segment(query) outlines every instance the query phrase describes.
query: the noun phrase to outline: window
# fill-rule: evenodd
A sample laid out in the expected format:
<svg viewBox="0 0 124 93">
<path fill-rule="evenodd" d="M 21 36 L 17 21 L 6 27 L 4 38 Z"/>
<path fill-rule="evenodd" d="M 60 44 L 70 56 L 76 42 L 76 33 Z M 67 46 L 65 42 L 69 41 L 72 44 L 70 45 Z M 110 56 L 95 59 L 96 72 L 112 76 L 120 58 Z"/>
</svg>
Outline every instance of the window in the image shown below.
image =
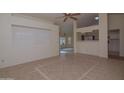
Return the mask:
<svg viewBox="0 0 124 93">
<path fill-rule="evenodd" d="M 65 37 L 60 37 L 60 44 L 61 46 L 66 44 L 66 40 Z"/>
</svg>

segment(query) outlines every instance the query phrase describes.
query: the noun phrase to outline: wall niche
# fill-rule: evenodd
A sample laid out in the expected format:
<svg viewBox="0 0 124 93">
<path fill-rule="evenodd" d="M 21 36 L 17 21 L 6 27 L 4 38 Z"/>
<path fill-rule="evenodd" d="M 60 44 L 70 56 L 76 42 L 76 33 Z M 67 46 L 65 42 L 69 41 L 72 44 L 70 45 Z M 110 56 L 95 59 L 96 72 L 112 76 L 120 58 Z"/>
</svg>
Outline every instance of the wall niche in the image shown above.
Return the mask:
<svg viewBox="0 0 124 93">
<path fill-rule="evenodd" d="M 90 31 L 92 32 L 82 32 L 84 33 L 80 32 L 77 32 L 77 41 L 92 41 L 99 40 L 99 30 L 97 29 L 95 30 Z"/>
</svg>

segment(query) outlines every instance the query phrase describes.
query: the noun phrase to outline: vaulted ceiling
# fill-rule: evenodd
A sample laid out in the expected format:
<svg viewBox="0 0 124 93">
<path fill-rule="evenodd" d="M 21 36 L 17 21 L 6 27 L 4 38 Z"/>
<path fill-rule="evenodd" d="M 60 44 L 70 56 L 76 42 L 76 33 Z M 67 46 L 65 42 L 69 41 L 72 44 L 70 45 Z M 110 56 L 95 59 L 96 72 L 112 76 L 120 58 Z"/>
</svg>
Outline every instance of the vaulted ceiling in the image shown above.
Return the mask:
<svg viewBox="0 0 124 93">
<path fill-rule="evenodd" d="M 63 22 L 63 18 L 56 18 L 59 17 L 63 16 L 63 13 L 25 13 L 24 15 L 32 16 L 35 17 L 44 19 L 50 21 L 54 22 L 54 23 L 59 25 L 62 24 L 72 24 L 73 20 L 69 19 L 65 22 Z M 98 20 L 94 20 L 96 19 L 94 18 L 98 16 L 98 13 L 81 13 L 81 15 L 76 17 L 78 18 L 77 23 L 78 27 L 83 27 L 87 26 L 94 25 L 98 24 Z"/>
</svg>

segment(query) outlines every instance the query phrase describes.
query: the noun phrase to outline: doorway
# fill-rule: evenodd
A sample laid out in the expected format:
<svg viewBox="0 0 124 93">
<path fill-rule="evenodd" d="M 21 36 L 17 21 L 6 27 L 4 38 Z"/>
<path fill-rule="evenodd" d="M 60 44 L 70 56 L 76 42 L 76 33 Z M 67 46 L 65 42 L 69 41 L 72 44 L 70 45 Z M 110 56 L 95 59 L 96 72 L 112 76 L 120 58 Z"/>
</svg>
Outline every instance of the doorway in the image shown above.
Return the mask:
<svg viewBox="0 0 124 93">
<path fill-rule="evenodd" d="M 108 36 L 108 52 L 109 58 L 119 58 L 120 54 L 120 29 L 111 29 L 110 31 L 109 29 Z"/>
<path fill-rule="evenodd" d="M 73 46 L 74 42 L 74 40 L 73 36 L 74 38 L 73 33 L 73 24 L 69 23 L 64 23 L 60 25 L 60 38 L 59 36 L 60 43 L 60 47 L 59 51 L 60 49 L 60 54 L 73 53 L 73 48 L 74 44 Z"/>
</svg>

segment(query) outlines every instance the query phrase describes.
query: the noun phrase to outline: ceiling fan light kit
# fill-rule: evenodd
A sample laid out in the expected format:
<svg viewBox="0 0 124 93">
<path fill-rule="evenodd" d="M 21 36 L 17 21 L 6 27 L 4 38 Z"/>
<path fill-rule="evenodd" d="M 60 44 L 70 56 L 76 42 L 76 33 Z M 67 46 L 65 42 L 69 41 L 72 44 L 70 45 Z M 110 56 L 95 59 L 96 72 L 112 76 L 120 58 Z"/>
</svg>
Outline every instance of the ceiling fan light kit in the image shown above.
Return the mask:
<svg viewBox="0 0 124 93">
<path fill-rule="evenodd" d="M 79 19 L 74 16 L 79 16 L 81 14 L 79 13 L 64 13 L 64 16 L 58 18 L 64 18 L 63 22 L 64 21 L 65 22 L 69 19 L 75 20 L 75 21 Z"/>
</svg>

